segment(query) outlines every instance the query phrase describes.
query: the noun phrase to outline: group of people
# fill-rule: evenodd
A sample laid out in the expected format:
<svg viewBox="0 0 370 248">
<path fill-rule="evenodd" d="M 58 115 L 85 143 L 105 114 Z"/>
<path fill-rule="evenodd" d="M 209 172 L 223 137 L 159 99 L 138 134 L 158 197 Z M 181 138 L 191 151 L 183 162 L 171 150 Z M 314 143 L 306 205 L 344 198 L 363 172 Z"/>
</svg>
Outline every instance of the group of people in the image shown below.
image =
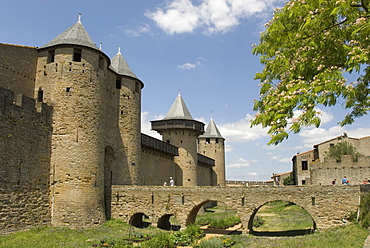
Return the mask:
<svg viewBox="0 0 370 248">
<path fill-rule="evenodd" d="M 341 184 L 345 185 L 349 185 L 350 182 L 346 177 L 345 175 L 341 181 Z M 363 184 L 370 184 L 370 180 L 367 178 L 365 178 L 362 183 Z M 333 179 L 332 183 L 331 181 L 331 185 L 335 185 L 336 183 L 336 179 Z"/>
<path fill-rule="evenodd" d="M 170 177 L 169 184 L 169 186 L 175 186 L 175 185 L 174 181 L 172 177 Z M 167 186 L 167 182 L 165 181 L 163 186 Z"/>
</svg>

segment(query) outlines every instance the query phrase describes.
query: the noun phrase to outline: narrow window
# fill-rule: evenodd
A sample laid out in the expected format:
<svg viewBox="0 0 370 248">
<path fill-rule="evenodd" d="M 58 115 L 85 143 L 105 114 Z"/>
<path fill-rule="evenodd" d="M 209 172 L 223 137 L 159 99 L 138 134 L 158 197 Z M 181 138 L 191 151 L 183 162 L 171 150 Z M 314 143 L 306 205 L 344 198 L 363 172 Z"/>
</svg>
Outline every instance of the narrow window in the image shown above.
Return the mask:
<svg viewBox="0 0 370 248">
<path fill-rule="evenodd" d="M 66 87 L 66 92 L 70 92 L 71 90 L 71 88 L 70 87 Z"/>
<path fill-rule="evenodd" d="M 73 61 L 77 62 L 81 62 L 81 60 L 82 50 L 80 49 L 76 49 L 75 47 L 73 55 Z"/>
<path fill-rule="evenodd" d="M 48 54 L 47 63 L 53 63 L 55 59 L 55 50 L 51 50 L 47 52 L 49 53 Z"/>
<path fill-rule="evenodd" d="M 122 85 L 121 84 L 121 80 L 122 79 L 118 78 L 116 80 L 116 87 L 117 89 L 121 89 Z"/>
<path fill-rule="evenodd" d="M 139 87 L 139 83 L 136 82 L 135 85 L 135 90 L 138 94 L 140 90 Z"/>
<path fill-rule="evenodd" d="M 219 141 L 219 139 L 217 137 L 215 140 L 215 143 L 218 143 Z"/>
<path fill-rule="evenodd" d="M 37 101 L 40 102 L 44 101 L 43 100 L 43 91 L 41 87 L 40 87 L 38 91 Z"/>
<path fill-rule="evenodd" d="M 209 144 L 210 142 L 210 138 L 206 138 L 206 144 Z"/>
<path fill-rule="evenodd" d="M 104 58 L 101 56 L 99 56 L 99 68 L 103 70 L 104 68 Z"/>
<path fill-rule="evenodd" d="M 302 161 L 302 170 L 308 170 L 308 161 Z"/>
<path fill-rule="evenodd" d="M 306 181 L 304 180 L 302 180 L 302 185 L 305 185 L 306 183 Z"/>
</svg>

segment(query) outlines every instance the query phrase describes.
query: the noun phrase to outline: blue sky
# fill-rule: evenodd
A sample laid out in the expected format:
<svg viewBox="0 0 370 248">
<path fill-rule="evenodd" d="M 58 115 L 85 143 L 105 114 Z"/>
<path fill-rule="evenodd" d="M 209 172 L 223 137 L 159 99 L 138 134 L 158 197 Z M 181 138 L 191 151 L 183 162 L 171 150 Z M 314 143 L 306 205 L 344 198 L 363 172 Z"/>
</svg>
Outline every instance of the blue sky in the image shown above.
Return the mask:
<svg viewBox="0 0 370 248">
<path fill-rule="evenodd" d="M 163 118 L 180 92 L 193 118 L 208 124 L 211 114 L 221 133 L 226 140 L 226 178 L 230 180 L 269 180 L 272 173 L 282 173 L 292 170 L 291 158 L 294 154 L 312 149 L 313 145 L 347 132 L 348 136 L 358 138 L 370 135 L 369 116 L 358 119 L 353 125 L 342 128 L 337 125 L 346 112 L 341 105 L 331 108 L 321 108 L 323 121 L 321 128 L 306 128 L 299 134 L 291 135 L 288 140 L 277 146 L 266 146 L 269 139 L 265 129 L 258 127 L 250 128 L 249 120 L 254 117 L 253 100 L 259 97 L 259 82 L 254 79 L 254 74 L 262 69 L 257 56 L 251 55 L 252 45 L 259 42 L 259 33 L 264 30 L 264 25 L 271 17 L 275 7 L 281 7 L 285 1 L 275 0 L 115 0 L 110 1 L 84 0 L 47 0 L 0 0 L 0 42 L 14 44 L 32 46 L 42 46 L 77 22 L 78 13 L 82 13 L 82 23 L 97 46 L 102 42 L 102 50 L 111 58 L 116 54 L 120 45 L 122 53 L 132 70 L 145 84 L 142 93 L 142 132 L 160 138 L 155 132 L 150 131 L 150 121 Z"/>
</svg>

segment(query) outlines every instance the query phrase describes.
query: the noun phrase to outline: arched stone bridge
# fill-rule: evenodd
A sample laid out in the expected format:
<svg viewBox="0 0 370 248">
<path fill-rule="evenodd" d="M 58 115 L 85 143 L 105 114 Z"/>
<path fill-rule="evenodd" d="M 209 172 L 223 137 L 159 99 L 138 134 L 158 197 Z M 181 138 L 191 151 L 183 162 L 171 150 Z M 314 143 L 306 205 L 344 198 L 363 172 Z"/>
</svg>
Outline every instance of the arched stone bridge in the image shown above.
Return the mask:
<svg viewBox="0 0 370 248">
<path fill-rule="evenodd" d="M 290 202 L 300 206 L 306 210 L 312 217 L 315 229 L 324 229 L 342 225 L 344 220 L 352 213 L 357 211 L 361 193 L 360 186 L 308 186 L 254 187 L 242 187 L 238 188 L 228 187 L 183 187 L 135 186 L 112 186 L 111 218 L 120 219 L 133 225 L 137 225 L 141 223 L 143 215 L 148 216 L 153 225 L 162 228 L 169 228 L 169 219 L 173 214 L 179 222 L 182 228 L 194 222 L 198 211 L 204 204 L 210 201 L 216 201 L 220 204 L 225 205 L 235 210 L 242 221 L 243 233 L 249 233 L 252 229 L 253 218 L 261 206 L 269 202 L 278 200 Z"/>
</svg>

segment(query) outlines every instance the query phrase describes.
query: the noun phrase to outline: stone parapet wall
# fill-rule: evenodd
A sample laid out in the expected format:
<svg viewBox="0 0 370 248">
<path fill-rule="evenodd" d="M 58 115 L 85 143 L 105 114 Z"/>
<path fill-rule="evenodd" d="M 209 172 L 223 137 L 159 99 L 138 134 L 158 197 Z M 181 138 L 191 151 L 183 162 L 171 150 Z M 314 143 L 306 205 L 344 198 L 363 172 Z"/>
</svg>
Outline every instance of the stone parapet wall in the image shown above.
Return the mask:
<svg viewBox="0 0 370 248">
<path fill-rule="evenodd" d="M 50 223 L 49 186 L 51 138 L 51 108 L 44 104 L 39 108 L 40 112 L 35 109 L 35 100 L 22 96 L 15 97 L 13 92 L 7 89 L 0 88 L 0 220 L 0 233 L 25 229 L 31 227 Z"/>
<path fill-rule="evenodd" d="M 113 186 L 112 191 L 112 217 L 129 222 L 134 214 L 141 213 L 147 215 L 154 226 L 158 225 L 160 219 L 164 216 L 174 215 L 179 222 L 182 228 L 194 222 L 198 210 L 206 203 L 212 201 L 216 201 L 235 210 L 241 219 L 243 226 L 243 231 L 247 234 L 252 228 L 252 219 L 260 207 L 269 202 L 278 200 L 291 202 L 304 208 L 312 217 L 316 227 L 319 229 L 324 229 L 342 225 L 342 220 L 347 218 L 350 214 L 357 211 L 360 193 L 360 186 L 335 187 L 333 186 L 306 186 L 260 187 L 151 187 Z"/>
<path fill-rule="evenodd" d="M 20 94 L 24 95 L 28 97 L 34 97 L 35 76 L 36 68 L 37 56 L 37 52 L 36 48 L 24 46 L 5 44 L 0 44 L 0 87 L 8 88 L 15 92 L 15 94 Z"/>
<path fill-rule="evenodd" d="M 345 155 L 341 157 L 341 161 L 337 162 L 335 158 L 325 157 L 323 164 L 318 160 L 311 162 L 311 167 L 310 171 L 311 175 L 311 180 L 313 185 L 324 185 L 330 184 L 333 179 L 337 179 L 337 184 L 341 184 L 341 180 L 345 175 L 352 185 L 359 184 L 363 183 L 364 178 L 370 179 L 370 156 L 358 156 L 358 159 L 355 163 L 352 159 L 350 155 Z"/>
</svg>

